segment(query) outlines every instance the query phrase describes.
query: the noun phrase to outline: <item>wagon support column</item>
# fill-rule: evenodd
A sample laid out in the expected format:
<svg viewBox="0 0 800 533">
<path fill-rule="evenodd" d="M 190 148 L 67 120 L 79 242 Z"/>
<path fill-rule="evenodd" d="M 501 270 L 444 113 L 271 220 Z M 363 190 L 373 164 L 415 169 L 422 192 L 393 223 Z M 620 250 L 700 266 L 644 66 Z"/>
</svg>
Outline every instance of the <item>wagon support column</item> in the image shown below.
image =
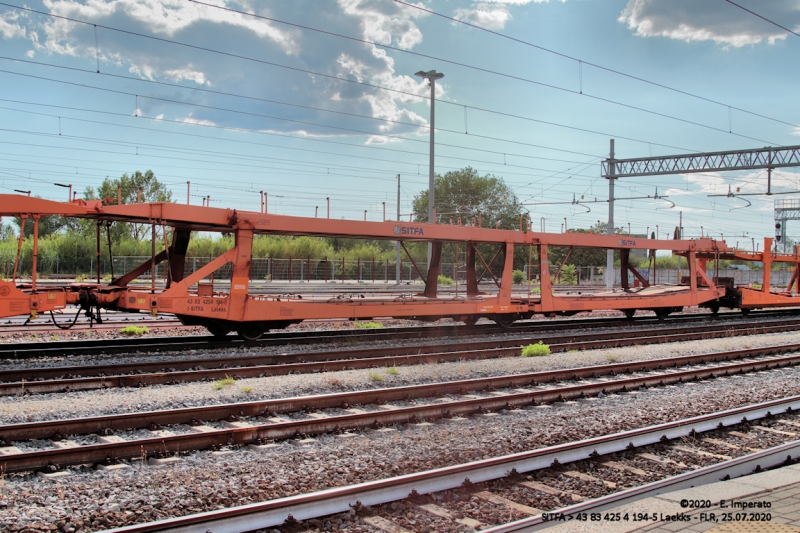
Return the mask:
<svg viewBox="0 0 800 533">
<path fill-rule="evenodd" d="M 252 263 L 252 252 L 253 230 L 250 228 L 237 228 L 235 234 L 235 245 L 236 253 L 231 281 L 230 296 L 230 303 L 228 307 L 228 319 L 234 321 L 244 321 L 247 311 L 246 307 L 248 290 Z"/>
<path fill-rule="evenodd" d="M 773 239 L 768 237 L 764 239 L 764 247 L 762 255 L 763 273 L 763 281 L 761 290 L 764 294 L 768 294 L 770 291 L 771 279 L 771 275 L 772 253 L 771 254 Z"/>
<path fill-rule="evenodd" d="M 436 298 L 437 292 L 438 278 L 441 260 L 442 244 L 441 242 L 431 242 L 431 253 L 429 259 L 429 267 L 427 275 L 425 291 L 423 293 L 425 297 L 432 298 Z"/>
</svg>

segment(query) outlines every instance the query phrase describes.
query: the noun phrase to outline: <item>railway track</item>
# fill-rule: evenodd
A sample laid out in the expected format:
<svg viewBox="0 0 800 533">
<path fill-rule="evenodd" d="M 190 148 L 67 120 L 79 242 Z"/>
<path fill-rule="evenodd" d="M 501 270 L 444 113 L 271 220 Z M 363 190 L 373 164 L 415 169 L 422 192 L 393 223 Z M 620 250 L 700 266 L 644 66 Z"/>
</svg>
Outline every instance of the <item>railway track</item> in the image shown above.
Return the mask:
<svg viewBox="0 0 800 533">
<path fill-rule="evenodd" d="M 690 326 L 686 325 L 561 336 L 556 335 L 450 343 L 286 354 L 254 355 L 237 355 L 228 357 L 59 367 L 20 369 L 0 371 L 0 396 L 66 392 L 223 379 L 229 377 L 236 379 L 302 373 L 383 367 L 519 356 L 521 345 L 545 341 L 553 352 L 628 346 L 793 331 L 800 327 L 800 319 L 786 319 L 772 325 L 747 323 Z M 800 350 L 800 345 L 785 346 L 785 351 Z"/>
<path fill-rule="evenodd" d="M 245 341 L 232 335 L 221 340 L 210 335 L 192 336 L 101 339 L 73 341 L 17 342 L 0 345 L 0 359 L 17 359 L 105 354 L 154 353 L 267 346 L 310 344 L 346 339 L 353 342 L 467 336 L 499 333 L 564 331 L 579 328 L 625 328 L 646 324 L 690 323 L 705 320 L 716 322 L 724 322 L 729 319 L 738 323 L 749 323 L 753 320 L 771 318 L 778 320 L 798 315 L 798 310 L 750 312 L 746 320 L 739 312 L 718 313 L 695 313 L 671 316 L 665 321 L 659 321 L 655 316 L 644 316 L 631 319 L 615 318 L 599 318 L 521 321 L 506 329 L 492 324 L 483 324 L 469 328 L 463 325 L 421 326 L 378 329 L 355 329 L 296 331 L 277 331 L 266 334 L 258 341 Z"/>
<path fill-rule="evenodd" d="M 576 513 L 601 510 L 647 497 L 657 491 L 664 492 L 738 476 L 785 463 L 788 458 L 800 458 L 800 420 L 794 412 L 800 407 L 800 397 L 796 396 L 614 434 L 484 460 L 241 506 L 118 528 L 119 533 L 176 532 L 206 530 L 225 533 L 288 525 L 292 531 L 317 531 L 365 524 L 381 531 L 408 533 L 424 523 L 429 530 L 458 530 L 479 529 L 499 533 L 536 530 L 545 524 L 545 512 Z M 644 525 L 653 520 L 646 511 L 639 519 Z"/>
<path fill-rule="evenodd" d="M 91 463 L 107 464 L 136 458 L 161 457 L 194 450 L 222 448 L 231 444 L 265 450 L 273 446 L 272 441 L 286 439 L 302 439 L 312 435 L 343 432 L 430 420 L 457 420 L 465 416 L 501 411 L 509 412 L 545 403 L 630 391 L 638 389 L 786 367 L 800 363 L 800 354 L 778 355 L 786 350 L 786 345 L 764 348 L 581 368 L 381 389 L 141 413 L 119 414 L 92 418 L 0 425 L 0 438 L 6 446 L 1 449 L 3 471 L 8 473 Z M 146 428 L 150 431 L 146 438 L 126 439 L 119 434 Z M 63 438 L 78 436 L 85 441 L 84 445 Z M 50 443 L 46 449 L 30 442 L 44 440 Z M 555 385 L 561 379 L 575 382 Z M 18 447 L 24 441 L 27 452 Z"/>
<path fill-rule="evenodd" d="M 146 326 L 150 328 L 183 327 L 180 321 L 172 315 L 162 315 L 156 318 L 141 314 L 105 312 L 102 316 L 102 322 L 98 323 L 80 315 L 69 329 L 73 331 L 96 330 L 103 331 L 116 329 L 131 325 Z M 72 309 L 66 313 L 54 315 L 59 328 L 50 317 L 45 315 L 32 322 L 28 319 L 16 318 L 10 318 L 0 323 L 0 335 L 12 333 L 35 333 L 58 332 L 63 328 L 72 324 L 76 310 Z"/>
</svg>

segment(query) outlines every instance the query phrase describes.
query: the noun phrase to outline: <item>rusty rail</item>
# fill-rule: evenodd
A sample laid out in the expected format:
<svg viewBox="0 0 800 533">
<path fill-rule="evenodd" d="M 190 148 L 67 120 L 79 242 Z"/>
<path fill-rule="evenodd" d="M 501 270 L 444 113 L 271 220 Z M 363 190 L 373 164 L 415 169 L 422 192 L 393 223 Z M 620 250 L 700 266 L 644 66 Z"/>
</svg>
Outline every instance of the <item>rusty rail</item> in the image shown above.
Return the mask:
<svg viewBox="0 0 800 533">
<path fill-rule="evenodd" d="M 756 334 L 772 333 L 797 330 L 800 320 L 788 320 L 781 324 L 765 325 L 740 324 L 736 325 L 708 325 L 689 327 L 662 328 L 623 332 L 593 333 L 563 337 L 539 337 L 429 345 L 272 355 L 143 363 L 12 370 L 0 371 L 0 397 L 28 393 L 54 393 L 105 388 L 126 387 L 220 379 L 230 376 L 239 379 L 256 377 L 405 365 L 518 356 L 520 344 L 545 340 L 556 343 L 550 345 L 552 351 L 586 350 Z M 87 373 L 91 372 L 95 377 L 61 377 Z M 215 366 L 219 367 L 190 370 L 199 366 Z M 248 362 L 251 366 L 234 366 Z"/>
<path fill-rule="evenodd" d="M 6 473 L 39 469 L 52 465 L 63 466 L 88 463 L 98 463 L 226 446 L 230 444 L 243 445 L 302 436 L 406 423 L 417 420 L 431 420 L 498 410 L 518 408 L 536 404 L 627 391 L 644 387 L 650 387 L 788 366 L 800 363 L 800 353 L 789 356 L 726 364 L 710 367 L 539 390 L 517 391 L 501 395 L 315 419 L 289 421 L 255 426 L 230 428 L 204 432 L 60 449 L 44 450 L 1 457 L 0 464 Z M 209 412 L 218 409 L 216 417 L 238 406 L 240 416 L 271 416 L 278 408 L 295 411 L 340 406 L 345 403 L 376 403 L 442 394 L 464 394 L 470 391 L 501 387 L 517 387 L 554 379 L 559 373 L 564 380 L 592 376 L 606 368 L 607 375 L 625 369 L 645 370 L 661 360 L 548 372 L 368 391 L 352 392 L 314 397 L 303 397 L 244 404 L 212 407 Z M 176 422 L 196 419 L 202 407 L 168 413 L 147 413 L 101 417 L 101 422 L 86 420 L 32 423 L 0 427 L 0 437 L 7 440 L 28 435 L 41 437 L 57 428 L 59 423 L 64 424 L 59 434 L 64 435 L 71 431 L 94 432 L 113 427 L 113 418 L 119 418 L 117 428 L 128 427 L 132 424 L 154 424 L 156 420 Z M 730 352 L 742 356 L 800 350 L 800 345 L 786 345 Z M 685 356 L 672 359 L 701 362 L 700 356 Z M 713 360 L 724 359 L 728 353 L 705 354 Z"/>
</svg>

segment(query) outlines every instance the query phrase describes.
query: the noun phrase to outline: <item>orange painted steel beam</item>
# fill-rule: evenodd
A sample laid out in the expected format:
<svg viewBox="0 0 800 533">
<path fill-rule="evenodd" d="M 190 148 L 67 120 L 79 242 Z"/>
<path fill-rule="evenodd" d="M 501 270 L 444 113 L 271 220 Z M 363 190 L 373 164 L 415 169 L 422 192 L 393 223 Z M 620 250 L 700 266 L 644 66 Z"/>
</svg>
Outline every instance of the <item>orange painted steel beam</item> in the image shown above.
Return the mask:
<svg viewBox="0 0 800 533">
<path fill-rule="evenodd" d="M 213 320 L 233 324 L 290 322 L 316 318 L 366 318 L 378 316 L 425 317 L 484 315 L 528 315 L 532 313 L 570 313 L 603 309 L 639 309 L 676 308 L 708 302 L 724 296 L 724 289 L 716 287 L 699 271 L 694 257 L 703 254 L 734 253 L 724 242 L 708 239 L 663 241 L 593 234 L 550 234 L 491 229 L 470 226 L 393 222 L 372 222 L 298 217 L 168 203 L 104 205 L 99 201 L 76 201 L 65 203 L 12 195 L 0 195 L 0 216 L 44 216 L 52 214 L 100 220 L 166 225 L 182 230 L 232 232 L 236 236 L 235 247 L 184 279 L 175 280 L 165 290 L 139 289 L 131 287 L 83 284 L 43 291 L 35 291 L 3 282 L 0 286 L 0 316 L 11 316 L 62 307 L 90 294 L 100 307 L 138 311 L 164 311 L 203 321 Z M 501 244 L 505 247 L 503 271 L 497 294 L 480 294 L 476 288 L 465 298 L 437 297 L 433 290 L 411 298 L 320 299 L 312 297 L 289 299 L 249 294 L 253 237 L 258 234 L 304 235 L 413 241 L 488 243 Z M 548 246 L 624 249 L 636 248 L 668 250 L 690 256 L 690 286 L 670 290 L 654 287 L 638 292 L 606 293 L 578 296 L 557 296 L 553 294 L 547 260 Z M 514 247 L 534 245 L 539 249 L 542 296 L 530 299 L 513 293 L 512 276 Z M 230 292 L 202 295 L 192 288 L 228 262 L 234 264 Z M 702 276 L 709 286 L 697 287 L 696 276 Z M 156 263 L 162 262 L 170 253 L 156 254 Z"/>
<path fill-rule="evenodd" d="M 170 203 L 147 203 L 103 206 L 99 201 L 77 200 L 69 204 L 15 195 L 0 195 L 0 216 L 17 216 L 34 212 L 39 215 L 58 214 L 77 217 L 143 223 L 151 223 L 154 219 L 169 226 L 200 231 L 229 231 L 233 228 L 247 228 L 257 233 L 360 238 L 396 240 L 458 242 L 464 241 L 525 244 L 614 249 L 651 249 L 676 251 L 733 252 L 724 242 L 706 238 L 687 240 L 656 240 L 594 234 L 570 233 L 554 234 L 491 229 L 467 226 L 399 222 L 395 221 L 377 222 L 299 217 Z"/>
</svg>

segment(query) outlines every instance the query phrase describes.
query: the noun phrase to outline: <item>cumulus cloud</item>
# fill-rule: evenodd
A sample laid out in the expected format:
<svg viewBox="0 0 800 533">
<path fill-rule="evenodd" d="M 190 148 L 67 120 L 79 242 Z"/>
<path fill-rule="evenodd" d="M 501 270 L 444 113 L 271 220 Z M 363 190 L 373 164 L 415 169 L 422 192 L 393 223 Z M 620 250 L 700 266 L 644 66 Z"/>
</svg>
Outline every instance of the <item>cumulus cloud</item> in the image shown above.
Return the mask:
<svg viewBox="0 0 800 533">
<path fill-rule="evenodd" d="M 17 22 L 20 17 L 18 13 L 11 12 L 0 14 L 0 34 L 5 39 L 10 39 L 18 37 L 26 38 L 26 30 Z"/>
<path fill-rule="evenodd" d="M 308 135 L 331 135 L 331 129 L 312 125 L 317 122 L 345 128 L 387 133 L 415 132 L 428 121 L 410 108 L 429 92 L 425 81 L 406 73 L 396 73 L 394 60 L 379 44 L 409 49 L 419 44 L 424 37 L 416 22 L 427 15 L 423 11 L 385 0 L 339 0 L 335 3 L 303 0 L 265 4 L 248 0 L 216 0 L 219 4 L 276 20 L 267 20 L 179 0 L 40 0 L 52 14 L 222 51 L 230 55 L 222 55 L 126 34 L 61 19 L 22 15 L 12 9 L 0 14 L 0 31 L 5 39 L 24 39 L 30 43 L 29 55 L 49 56 L 49 62 L 60 63 L 59 58 L 67 56 L 85 61 L 88 68 L 93 70 L 99 57 L 101 72 L 127 72 L 144 80 L 163 81 L 245 95 L 260 99 L 302 104 L 294 107 L 253 100 L 233 99 L 223 95 L 153 86 L 135 85 L 140 98 L 141 112 L 147 116 L 161 115 L 171 120 L 268 131 L 301 132 L 299 123 L 266 118 L 272 116 L 304 122 L 301 130 Z M 373 45 L 305 30 L 276 21 L 293 22 L 378 43 Z M 165 99 L 204 105 L 187 119 L 184 105 L 177 109 Z M 342 82 L 330 77 L 341 77 L 410 93 L 383 91 L 368 86 Z M 358 119 L 344 113 L 410 124 L 404 125 Z M 212 108 L 216 107 L 241 110 L 248 113 L 232 114 Z M 311 107 L 340 111 L 340 115 L 317 111 Z M 262 63 L 245 60 L 234 56 L 251 57 Z M 447 87 L 437 83 L 439 96 Z M 315 71 L 327 76 L 319 76 L 302 71 Z"/>
<path fill-rule="evenodd" d="M 509 10 L 503 5 L 485 3 L 475 4 L 472 8 L 460 8 L 455 11 L 454 18 L 485 28 L 495 30 L 503 29 L 506 23 L 511 17 Z"/>
<path fill-rule="evenodd" d="M 711 41 L 726 46 L 738 47 L 766 42 L 772 44 L 779 40 L 785 39 L 787 35 L 785 31 L 726 2 L 705 2 L 693 0 L 630 0 L 618 19 L 638 35 L 645 37 L 665 37 L 688 42 L 697 41 Z M 796 0 L 772 0 L 754 4 L 754 11 L 765 17 L 793 29 L 800 29 L 800 2 Z"/>
<path fill-rule="evenodd" d="M 532 3 L 546 3 L 550 0 L 482 0 L 474 3 L 468 8 L 459 8 L 455 10 L 453 18 L 488 29 L 495 30 L 499 30 L 504 28 L 506 24 L 511 18 L 511 12 L 507 6 L 520 6 Z M 561 0 L 562 3 L 567 0 Z"/>
<path fill-rule="evenodd" d="M 688 188 L 671 188 L 665 191 L 664 195 L 672 197 L 684 196 L 693 197 L 699 195 L 725 195 L 729 193 L 733 195 L 740 194 L 759 194 L 766 193 L 767 185 L 766 170 L 752 170 L 736 174 L 712 172 L 694 173 L 680 175 L 687 184 Z M 797 190 L 798 174 L 784 169 L 777 169 L 772 171 L 772 191 L 777 192 L 784 190 Z M 761 196 L 749 197 L 752 203 Z M 720 197 L 716 200 L 724 200 L 724 197 Z M 763 199 L 772 198 L 764 195 Z M 768 205 L 772 205 L 770 200 Z"/>
<path fill-rule="evenodd" d="M 409 49 L 418 44 L 422 41 L 422 33 L 413 20 L 428 15 L 423 11 L 392 2 L 383 2 L 372 0 L 337 0 L 346 14 L 359 18 L 363 37 L 366 40 L 388 45 L 392 44 L 404 49 Z M 425 7 L 420 2 L 416 6 Z"/>
</svg>

